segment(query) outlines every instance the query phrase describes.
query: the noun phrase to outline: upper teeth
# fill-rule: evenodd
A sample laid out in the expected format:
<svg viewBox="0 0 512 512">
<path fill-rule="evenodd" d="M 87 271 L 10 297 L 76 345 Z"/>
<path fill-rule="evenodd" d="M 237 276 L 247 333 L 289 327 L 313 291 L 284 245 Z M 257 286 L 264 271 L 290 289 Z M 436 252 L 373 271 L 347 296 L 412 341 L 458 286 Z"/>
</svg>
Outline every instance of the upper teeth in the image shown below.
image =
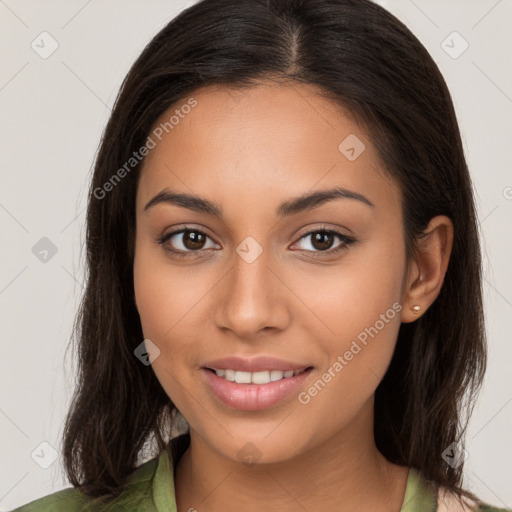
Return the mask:
<svg viewBox="0 0 512 512">
<path fill-rule="evenodd" d="M 303 371 L 304 370 L 288 371 L 274 370 L 270 371 L 250 372 L 231 370 L 233 369 L 214 369 L 217 376 L 222 377 L 229 381 L 234 381 L 238 383 L 243 383 L 247 384 L 251 383 L 258 384 L 264 384 L 269 382 L 291 377 Z"/>
</svg>

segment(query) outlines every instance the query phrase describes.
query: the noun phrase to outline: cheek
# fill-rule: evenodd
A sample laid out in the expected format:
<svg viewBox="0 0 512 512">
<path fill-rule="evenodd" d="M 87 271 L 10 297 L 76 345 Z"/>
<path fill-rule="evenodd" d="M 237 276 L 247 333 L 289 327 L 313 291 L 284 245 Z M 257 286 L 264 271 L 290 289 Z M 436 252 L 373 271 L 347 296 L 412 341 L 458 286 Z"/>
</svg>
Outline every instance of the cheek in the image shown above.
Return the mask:
<svg viewBox="0 0 512 512">
<path fill-rule="evenodd" d="M 138 241 L 136 246 L 133 271 L 134 279 L 134 287 L 135 299 L 141 322 L 145 338 L 153 339 L 154 335 L 154 327 L 161 315 L 162 296 L 158 286 L 158 279 L 159 273 L 155 271 L 154 265 L 149 251 Z"/>
<path fill-rule="evenodd" d="M 169 273 L 169 267 L 160 253 L 164 251 L 158 247 L 152 247 L 149 240 L 141 237 L 136 244 L 133 273 L 134 277 L 134 290 L 137 307 L 141 321 L 144 336 L 158 345 L 161 350 L 165 336 L 177 321 L 179 312 L 183 305 L 183 301 L 177 299 L 177 290 L 176 281 L 172 282 L 172 277 Z"/>
<path fill-rule="evenodd" d="M 183 359 L 187 357 L 186 343 L 187 337 L 183 335 L 187 311 L 194 302 L 194 297 L 187 297 L 187 291 L 194 290 L 194 286 L 187 287 L 181 286 L 182 281 L 177 281 L 177 271 L 171 272 L 170 267 L 154 248 L 139 242 L 136 248 L 133 273 L 134 277 L 134 288 L 137 307 L 141 322 L 144 338 L 152 341 L 160 351 L 159 355 L 151 364 L 152 369 L 163 388 L 174 403 L 179 406 L 183 406 L 184 397 L 181 397 L 179 381 L 181 381 L 180 372 L 184 368 Z"/>
<path fill-rule="evenodd" d="M 401 291 L 405 266 L 404 248 L 399 244 L 392 244 L 386 241 L 386 237 L 382 237 L 382 241 L 377 241 L 346 254 L 337 266 L 315 268 L 311 266 L 291 270 L 286 280 L 294 283 L 294 290 L 311 313 L 305 316 L 297 316 L 298 321 L 308 322 L 311 328 L 313 320 L 319 325 L 318 333 L 331 339 L 347 340 L 351 339 L 365 329 L 374 325 L 386 311 L 390 310 L 389 315 L 395 322 L 399 322 L 392 305 L 401 300 Z"/>
<path fill-rule="evenodd" d="M 322 274 L 309 275 L 305 272 L 302 279 L 295 278 L 295 283 L 302 283 L 297 295 L 307 298 L 307 307 L 315 314 L 298 321 L 305 322 L 300 328 L 311 333 L 315 329 L 316 344 L 324 354 L 321 371 L 331 371 L 331 375 L 319 376 L 322 382 L 330 382 L 326 386 L 332 390 L 333 395 L 325 394 L 323 398 L 336 400 L 336 393 L 351 393 L 345 399 L 361 403 L 372 394 L 385 373 L 392 358 L 400 325 L 401 291 L 405 265 L 405 250 L 401 243 L 390 244 L 391 237 L 382 236 L 380 240 L 347 256 L 340 266 Z"/>
<path fill-rule="evenodd" d="M 134 289 L 136 302 L 144 333 L 147 338 L 162 341 L 164 336 L 185 312 L 186 306 L 189 301 L 187 295 L 192 287 L 185 287 L 180 284 L 185 280 L 178 270 L 171 271 L 171 267 L 166 260 L 164 250 L 159 247 L 152 247 L 150 241 L 141 237 L 136 244 L 133 272 L 134 276 Z M 181 277 L 181 281 L 177 281 Z"/>
<path fill-rule="evenodd" d="M 213 287 L 217 279 L 206 267 L 201 272 L 193 265 L 182 265 L 169 263 L 163 249 L 151 247 L 147 244 L 140 243 L 136 248 L 134 264 L 134 284 L 135 296 L 144 336 L 154 342 L 161 350 L 161 358 L 154 363 L 155 369 L 164 362 L 170 364 L 190 357 L 191 345 L 195 339 L 194 333 L 206 323 L 208 313 L 204 308 L 206 297 Z"/>
</svg>

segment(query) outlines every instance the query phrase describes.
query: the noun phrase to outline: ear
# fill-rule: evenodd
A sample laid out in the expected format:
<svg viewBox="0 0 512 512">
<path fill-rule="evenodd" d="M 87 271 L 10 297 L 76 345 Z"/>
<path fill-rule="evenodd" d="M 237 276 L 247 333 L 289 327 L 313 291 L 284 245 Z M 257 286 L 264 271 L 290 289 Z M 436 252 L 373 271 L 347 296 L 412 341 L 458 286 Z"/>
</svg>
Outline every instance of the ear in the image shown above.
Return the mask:
<svg viewBox="0 0 512 512">
<path fill-rule="evenodd" d="M 417 250 L 409 266 L 407 280 L 402 301 L 403 307 L 401 317 L 401 321 L 405 323 L 412 322 L 419 318 L 435 300 L 441 291 L 453 245 L 453 224 L 450 218 L 446 216 L 435 216 L 429 223 L 425 231 L 417 240 Z M 421 308 L 417 314 L 412 310 L 413 305 Z"/>
</svg>

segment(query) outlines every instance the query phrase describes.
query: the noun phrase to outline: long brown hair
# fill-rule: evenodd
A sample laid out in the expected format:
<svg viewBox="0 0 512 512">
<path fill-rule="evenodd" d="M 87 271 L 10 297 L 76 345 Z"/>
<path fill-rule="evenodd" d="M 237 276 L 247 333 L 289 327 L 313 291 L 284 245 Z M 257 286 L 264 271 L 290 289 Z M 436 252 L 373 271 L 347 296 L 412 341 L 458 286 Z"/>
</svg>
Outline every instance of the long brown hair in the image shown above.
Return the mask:
<svg viewBox="0 0 512 512">
<path fill-rule="evenodd" d="M 416 241 L 432 217 L 443 214 L 453 219 L 455 233 L 451 259 L 439 297 L 415 323 L 402 324 L 392 362 L 376 392 L 374 429 L 377 447 L 391 462 L 415 468 L 425 477 L 461 495 L 474 496 L 461 488 L 463 464 L 453 468 L 442 459 L 442 452 L 455 441 L 463 448 L 464 432 L 485 371 L 486 355 L 481 286 L 481 258 L 472 188 L 451 96 L 438 68 L 418 39 L 389 12 L 367 0 L 202 0 L 178 15 L 153 38 L 133 65 L 123 83 L 99 147 L 88 199 L 86 247 L 87 285 L 76 319 L 77 386 L 65 425 L 63 440 L 64 463 L 71 484 L 91 496 L 107 498 L 118 494 L 143 455 L 157 455 L 168 446 L 171 414 L 175 408 L 150 367 L 140 363 L 133 351 L 144 339 L 134 299 L 133 268 L 135 233 L 135 200 L 140 162 L 114 182 L 111 178 L 145 143 L 155 121 L 167 108 L 184 101 L 199 87 L 216 84 L 243 89 L 261 79 L 276 77 L 312 85 L 366 125 L 387 170 L 401 186 L 407 255 L 413 257 Z M 171 441 L 171 450 L 177 460 L 188 446 L 189 435 Z"/>
</svg>

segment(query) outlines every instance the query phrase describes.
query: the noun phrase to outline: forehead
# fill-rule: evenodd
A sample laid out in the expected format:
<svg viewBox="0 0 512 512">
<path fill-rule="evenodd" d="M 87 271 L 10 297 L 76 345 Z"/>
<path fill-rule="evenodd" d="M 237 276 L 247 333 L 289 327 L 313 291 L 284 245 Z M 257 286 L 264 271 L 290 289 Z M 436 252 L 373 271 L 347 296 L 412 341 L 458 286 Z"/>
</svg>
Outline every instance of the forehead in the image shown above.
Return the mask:
<svg viewBox="0 0 512 512">
<path fill-rule="evenodd" d="M 146 157 L 141 172 L 137 194 L 137 209 L 139 213 L 152 197 L 166 187 L 182 192 L 215 198 L 216 202 L 226 205 L 225 210 L 229 211 L 231 203 L 235 211 L 251 204 L 251 211 L 257 204 L 281 203 L 282 199 L 333 186 L 339 186 L 373 197 L 372 202 L 392 206 L 399 198 L 397 186 L 384 170 L 377 153 L 367 133 L 337 104 L 323 97 L 314 86 L 295 83 L 262 83 L 249 88 L 236 89 L 219 86 L 209 86 L 198 90 L 169 108 L 155 123 L 152 132 L 159 128 L 160 138 L 152 136 L 156 144 Z"/>
</svg>

